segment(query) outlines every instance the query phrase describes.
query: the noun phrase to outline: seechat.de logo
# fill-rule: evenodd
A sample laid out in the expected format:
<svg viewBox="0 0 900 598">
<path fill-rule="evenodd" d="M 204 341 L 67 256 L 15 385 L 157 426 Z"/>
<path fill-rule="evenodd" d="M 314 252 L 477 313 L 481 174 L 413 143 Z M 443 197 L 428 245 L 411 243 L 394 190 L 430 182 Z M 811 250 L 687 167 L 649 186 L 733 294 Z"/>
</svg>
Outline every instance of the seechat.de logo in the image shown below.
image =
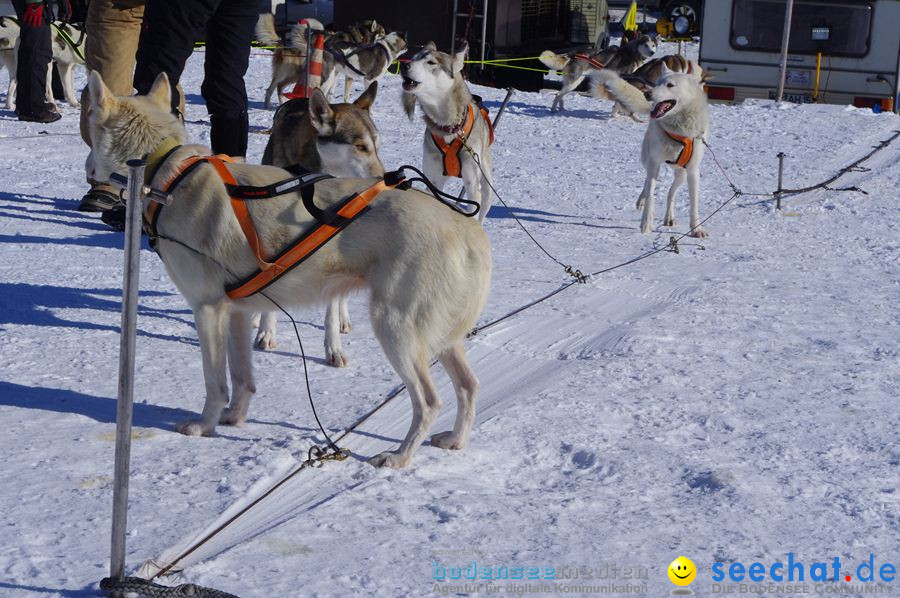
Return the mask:
<svg viewBox="0 0 900 598">
<path fill-rule="evenodd" d="M 733 562 L 729 565 L 717 561 L 712 567 L 712 581 L 721 582 L 727 579 L 732 582 L 802 582 L 809 581 L 816 582 L 837 581 L 851 582 L 856 581 L 867 583 L 873 582 L 892 583 L 896 576 L 896 567 L 890 563 L 876 564 L 874 554 L 870 554 L 869 559 L 854 568 L 842 569 L 842 561 L 836 556 L 829 561 L 814 562 L 807 566 L 801 561 L 796 561 L 794 553 L 788 553 L 786 562 L 775 562 L 768 565 L 758 562 L 754 562 L 748 565 L 738 561 Z"/>
</svg>

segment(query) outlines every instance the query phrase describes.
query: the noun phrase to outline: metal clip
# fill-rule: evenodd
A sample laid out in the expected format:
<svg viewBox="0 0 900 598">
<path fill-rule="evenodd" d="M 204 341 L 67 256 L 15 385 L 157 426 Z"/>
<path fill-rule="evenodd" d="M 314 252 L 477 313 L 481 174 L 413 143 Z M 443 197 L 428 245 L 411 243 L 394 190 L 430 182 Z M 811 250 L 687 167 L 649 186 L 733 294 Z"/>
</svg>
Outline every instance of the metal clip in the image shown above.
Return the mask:
<svg viewBox="0 0 900 598">
<path fill-rule="evenodd" d="M 171 195 L 160 190 L 144 185 L 142 189 L 144 197 L 162 205 L 170 205 L 172 201 Z M 110 175 L 110 182 L 116 186 L 123 190 L 127 188 L 128 182 L 128 178 L 125 176 L 118 173 L 114 173 Z"/>
<path fill-rule="evenodd" d="M 677 254 L 681 252 L 680 251 L 676 237 L 672 236 L 671 235 L 667 249 L 667 250 L 673 252 Z"/>
<path fill-rule="evenodd" d="M 565 272 L 576 279 L 578 282 L 583 284 L 587 282 L 587 277 L 579 269 L 575 269 L 571 266 L 565 266 Z"/>
</svg>

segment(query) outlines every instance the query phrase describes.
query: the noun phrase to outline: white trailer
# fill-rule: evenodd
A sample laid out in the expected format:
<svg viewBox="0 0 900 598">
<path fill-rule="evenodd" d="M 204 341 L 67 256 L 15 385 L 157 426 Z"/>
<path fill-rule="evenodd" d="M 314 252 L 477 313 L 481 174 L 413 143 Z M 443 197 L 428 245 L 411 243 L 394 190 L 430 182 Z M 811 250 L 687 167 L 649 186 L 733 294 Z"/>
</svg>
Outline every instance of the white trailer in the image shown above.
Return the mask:
<svg viewBox="0 0 900 598">
<path fill-rule="evenodd" d="M 787 65 L 784 99 L 798 103 L 819 102 L 869 107 L 877 111 L 895 111 L 898 106 L 900 59 L 900 0 L 794 0 Z M 748 98 L 775 98 L 780 76 L 779 62 L 784 28 L 786 0 L 705 0 L 699 55 L 700 65 L 713 77 L 707 88 L 709 99 L 718 101 L 740 102 Z"/>
</svg>

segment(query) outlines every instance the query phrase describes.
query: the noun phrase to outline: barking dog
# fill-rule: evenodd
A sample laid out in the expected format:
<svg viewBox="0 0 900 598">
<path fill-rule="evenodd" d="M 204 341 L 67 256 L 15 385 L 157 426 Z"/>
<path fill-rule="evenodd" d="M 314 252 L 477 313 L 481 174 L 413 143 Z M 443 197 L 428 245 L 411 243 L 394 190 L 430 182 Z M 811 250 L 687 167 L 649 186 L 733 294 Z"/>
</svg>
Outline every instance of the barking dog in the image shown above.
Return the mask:
<svg viewBox="0 0 900 598">
<path fill-rule="evenodd" d="M 441 190 L 449 176 L 461 176 L 468 197 L 480 205 L 478 219 L 483 222 L 492 204 L 492 160 L 490 147 L 493 137 L 490 123 L 482 115 L 462 76 L 462 70 L 467 51 L 466 47 L 452 55 L 438 51 L 434 43 L 430 42 L 407 61 L 401 61 L 401 73 L 403 80 L 403 105 L 408 116 L 412 120 L 417 102 L 422 109 L 426 126 L 424 145 L 423 172 Z"/>
<path fill-rule="evenodd" d="M 481 226 L 419 191 L 393 189 L 382 192 L 369 206 L 369 211 L 304 261 L 266 288 L 265 294 L 285 306 L 302 306 L 324 302 L 355 288 L 370 287 L 372 328 L 389 361 L 407 387 L 413 408 L 412 423 L 398 451 L 378 454 L 369 461 L 376 466 L 405 467 L 429 431 L 442 405 L 429 372 L 429 360 L 435 354 L 452 379 L 457 399 L 457 415 L 453 430 L 432 436 L 433 445 L 456 450 L 465 447 L 472 424 L 478 383 L 467 362 L 462 341 L 482 310 L 489 290 L 491 262 L 489 241 Z M 266 298 L 258 294 L 234 301 L 225 294 L 225 285 L 257 271 L 257 260 L 242 231 L 224 183 L 213 166 L 202 162 L 169 190 L 174 201 L 158 215 L 159 253 L 169 274 L 193 310 L 200 344 L 207 395 L 201 419 L 178 426 L 187 435 L 212 435 L 218 423 L 241 425 L 245 420 L 254 387 L 248 313 L 272 309 Z M 170 112 L 170 85 L 164 73 L 158 78 L 147 97 L 113 98 L 96 72 L 88 79 L 93 108 L 88 121 L 93 150 L 87 161 L 92 178 L 107 180 L 112 172 L 123 172 L 128 158 L 150 154 L 148 169 L 151 185 L 162 186 L 177 175 L 186 157 L 209 154 L 207 147 L 178 145 L 187 137 L 183 125 Z M 271 256 L 314 224 L 296 194 L 289 194 L 247 204 L 262 251 Z M 313 200 L 325 207 L 372 186 L 378 179 L 331 179 L 317 183 Z M 267 186 L 291 176 L 279 168 L 235 163 L 226 168 L 240 185 Z M 229 410 L 226 360 L 233 386 Z"/>
<path fill-rule="evenodd" d="M 554 98 L 551 111 L 564 110 L 564 96 L 576 89 L 588 74 L 601 70 L 625 74 L 631 73 L 656 52 L 658 42 L 655 36 L 643 35 L 621 47 L 615 45 L 591 54 L 583 53 L 572 53 L 565 55 L 560 55 L 548 50 L 542 53 L 539 58 L 547 67 L 563 72 L 563 86 Z"/>
<path fill-rule="evenodd" d="M 282 167 L 298 166 L 309 172 L 324 172 L 336 177 L 378 177 L 384 175 L 384 168 L 378 154 L 379 136 L 369 111 L 377 93 L 376 81 L 352 104 L 329 105 L 321 91 L 316 88 L 309 100 L 299 98 L 290 100 L 281 106 L 275 115 L 270 137 L 262 159 L 262 164 Z M 325 355 L 328 365 L 343 367 L 349 362 L 341 347 L 340 333 L 350 333 L 351 327 L 346 296 L 328 302 L 325 325 Z M 273 312 L 263 312 L 255 343 L 259 349 L 275 349 L 276 321 Z"/>
<path fill-rule="evenodd" d="M 74 66 L 84 64 L 83 55 L 86 36 L 84 32 L 70 24 L 55 22 L 51 28 L 52 58 L 51 67 L 55 63 L 60 76 L 66 101 L 74 108 L 80 105 L 74 89 Z M 20 29 L 18 23 L 10 17 L 0 17 L 0 67 L 5 67 L 9 74 L 6 102 L 7 109 L 14 111 L 15 107 L 17 54 Z M 46 90 L 47 103 L 55 105 L 51 87 L 52 73 L 48 68 Z"/>
<path fill-rule="evenodd" d="M 690 197 L 690 218 L 691 236 L 704 238 L 708 235 L 700 226 L 699 199 L 700 166 L 709 129 L 707 100 L 699 74 L 673 73 L 663 64 L 661 77 L 647 94 L 642 109 L 650 114 L 650 121 L 642 143 L 641 160 L 647 174 L 643 189 L 636 203 L 637 209 L 643 209 L 641 233 L 651 233 L 653 216 L 655 187 L 663 161 L 674 169 L 674 179 L 667 196 L 667 209 L 663 226 L 675 226 L 674 201 L 675 193 L 687 178 Z"/>
<path fill-rule="evenodd" d="M 648 113 L 650 108 L 645 96 L 665 72 L 675 72 L 693 75 L 702 83 L 711 78 L 694 62 L 677 55 L 668 55 L 647 62 L 630 75 L 623 77 L 611 71 L 604 70 L 591 72 L 591 95 L 596 98 L 609 99 L 615 101 L 612 113 L 614 117 L 621 113 L 629 116 L 636 121 L 641 122 L 636 115 Z"/>
</svg>

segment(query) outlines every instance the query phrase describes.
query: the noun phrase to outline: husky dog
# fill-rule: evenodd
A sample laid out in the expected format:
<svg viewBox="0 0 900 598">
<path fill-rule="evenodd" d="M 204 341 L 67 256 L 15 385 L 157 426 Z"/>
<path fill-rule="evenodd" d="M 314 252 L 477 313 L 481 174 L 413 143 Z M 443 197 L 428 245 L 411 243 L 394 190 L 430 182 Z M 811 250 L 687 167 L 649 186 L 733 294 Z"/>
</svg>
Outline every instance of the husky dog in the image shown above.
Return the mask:
<svg viewBox="0 0 900 598">
<path fill-rule="evenodd" d="M 612 115 L 624 114 L 639 122 L 637 114 L 647 114 L 650 107 L 644 95 L 652 89 L 657 81 L 661 78 L 665 69 L 669 72 L 687 73 L 694 76 L 702 83 L 711 78 L 694 62 L 677 55 L 667 55 L 647 62 L 630 75 L 623 77 L 609 70 L 595 71 L 591 73 L 591 93 L 593 97 L 614 100 Z"/>
<path fill-rule="evenodd" d="M 412 424 L 397 452 L 380 453 L 369 460 L 375 466 L 405 467 L 427 434 L 442 405 L 429 372 L 429 360 L 435 354 L 452 379 L 457 399 L 457 414 L 453 430 L 432 436 L 431 443 L 440 448 L 461 449 L 466 445 L 473 421 L 478 382 L 467 361 L 462 341 L 484 307 L 489 289 L 491 265 L 490 244 L 481 226 L 419 191 L 394 189 L 385 191 L 370 205 L 370 210 L 315 253 L 266 288 L 265 294 L 287 307 L 321 303 L 355 288 L 370 287 L 372 328 L 390 363 L 407 386 L 413 409 Z M 160 239 L 158 249 L 167 271 L 192 308 L 199 337 L 207 395 L 201 419 L 180 424 L 179 431 L 188 435 L 213 435 L 217 424 L 244 424 L 254 387 L 248 314 L 272 308 L 261 294 L 231 301 L 224 292 L 225 284 L 256 271 L 256 259 L 234 215 L 226 187 L 214 169 L 203 164 L 186 175 L 170 193 L 173 199 L 159 218 Z M 113 172 L 124 173 L 126 161 L 134 156 L 159 154 L 166 145 L 184 143 L 187 131 L 170 111 L 171 93 L 168 78 L 161 73 L 146 97 L 116 98 L 109 91 L 95 71 L 88 80 L 93 109 L 88 118 L 92 150 L 87 162 L 92 178 L 106 181 Z M 248 205 L 263 250 L 270 255 L 314 224 L 295 193 Z M 370 187 L 378 179 L 330 179 L 316 184 L 315 201 L 323 207 Z M 166 158 L 150 164 L 151 185 L 160 186 L 177 174 L 186 157 L 209 154 L 207 147 L 189 146 L 176 147 Z M 259 186 L 289 178 L 289 172 L 273 167 L 234 163 L 227 167 L 240 184 Z M 230 369 L 233 388 L 228 410 L 226 362 Z"/>
<path fill-rule="evenodd" d="M 699 199 L 700 166 L 709 129 L 708 106 L 700 77 L 694 74 L 670 72 L 663 64 L 660 78 L 644 100 L 650 121 L 642 143 L 641 160 L 647 174 L 643 189 L 636 203 L 637 209 L 643 209 L 641 233 L 651 233 L 653 216 L 655 187 L 659 174 L 660 167 L 665 161 L 674 169 L 674 179 L 667 196 L 667 209 L 663 226 L 674 226 L 674 195 L 687 178 L 690 197 L 690 218 L 691 236 L 703 238 L 709 236 L 700 226 Z"/>
<path fill-rule="evenodd" d="M 482 223 L 490 209 L 492 201 L 492 177 L 491 134 L 490 127 L 481 114 L 461 74 L 468 49 L 467 45 L 452 55 L 438 51 L 433 41 L 428 43 L 408 60 L 401 60 L 401 73 L 403 81 L 403 106 L 409 118 L 413 119 L 416 102 L 421 107 L 426 125 L 424 141 L 423 172 L 441 190 L 448 177 L 444 172 L 444 155 L 435 142 L 433 136 L 443 139 L 446 144 L 460 138 L 469 114 L 474 112 L 471 130 L 459 152 L 460 172 L 467 195 L 481 206 L 477 217 Z"/>
<path fill-rule="evenodd" d="M 331 70 L 323 67 L 322 91 L 329 97 L 341 73 L 345 76 L 344 93 L 344 103 L 349 102 L 350 93 L 355 75 L 363 78 L 366 85 L 377 80 L 386 73 L 388 68 L 407 47 L 406 42 L 398 32 L 392 32 L 378 38 L 371 44 L 351 46 L 344 44 L 326 44 L 326 52 L 332 54 L 334 58 Z"/>
<path fill-rule="evenodd" d="M 373 43 L 376 39 L 386 36 L 387 32 L 383 25 L 374 20 L 363 20 L 349 26 L 344 30 L 336 32 L 333 36 L 334 40 L 340 43 L 354 46 L 358 46 Z"/>
<path fill-rule="evenodd" d="M 265 93 L 264 104 L 265 108 L 269 108 L 272 94 L 277 90 L 279 103 L 283 103 L 285 99 L 283 91 L 286 86 L 294 84 L 305 75 L 307 48 L 307 29 L 317 32 L 325 31 L 322 23 L 314 19 L 306 19 L 306 23 L 293 24 L 288 31 L 284 40 L 278 36 L 275 25 L 275 16 L 271 13 L 262 13 L 258 18 L 255 37 L 260 42 L 277 47 L 273 54 L 272 65 L 272 79 Z M 325 60 L 334 60 L 326 55 Z"/>
<path fill-rule="evenodd" d="M 5 67 L 8 73 L 8 84 L 6 100 L 6 109 L 13 110 L 15 106 L 14 101 L 16 90 L 16 77 L 17 55 L 16 45 L 19 37 L 20 27 L 15 19 L 5 16 L 0 16 L 0 70 Z"/>
<path fill-rule="evenodd" d="M 375 177 L 384 175 L 384 168 L 378 154 L 379 136 L 369 112 L 377 93 L 377 82 L 373 82 L 354 103 L 329 105 L 321 91 L 316 88 L 308 100 L 299 98 L 283 103 L 275 115 L 271 134 L 262 159 L 263 164 L 281 167 L 298 166 L 309 172 L 324 172 L 336 177 Z M 349 362 L 342 350 L 339 333 L 349 333 L 351 328 L 346 296 L 331 300 L 327 306 L 325 326 L 325 356 L 327 364 L 343 368 Z M 263 312 L 254 345 L 261 349 L 274 349 L 276 342 L 276 321 L 273 312 Z"/>
<path fill-rule="evenodd" d="M 576 89 L 588 74 L 601 69 L 624 74 L 631 73 L 656 52 L 658 44 L 656 36 L 642 35 L 621 47 L 615 46 L 589 54 L 583 53 L 557 54 L 549 50 L 542 53 L 538 59 L 549 68 L 563 72 L 563 86 L 556 95 L 550 110 L 554 112 L 564 109 L 563 97 Z"/>
<path fill-rule="evenodd" d="M 59 73 L 66 101 L 74 108 L 80 105 L 74 87 L 74 66 L 84 64 L 83 56 L 86 37 L 84 31 L 70 24 L 55 21 L 51 28 L 52 60 L 51 67 L 54 62 Z M 15 107 L 17 54 L 20 28 L 16 20 L 9 17 L 0 17 L 0 67 L 7 67 L 9 78 L 6 101 L 6 108 L 12 111 Z M 46 97 L 49 104 L 55 105 L 51 87 L 52 73 L 48 68 L 46 90 Z"/>
</svg>

